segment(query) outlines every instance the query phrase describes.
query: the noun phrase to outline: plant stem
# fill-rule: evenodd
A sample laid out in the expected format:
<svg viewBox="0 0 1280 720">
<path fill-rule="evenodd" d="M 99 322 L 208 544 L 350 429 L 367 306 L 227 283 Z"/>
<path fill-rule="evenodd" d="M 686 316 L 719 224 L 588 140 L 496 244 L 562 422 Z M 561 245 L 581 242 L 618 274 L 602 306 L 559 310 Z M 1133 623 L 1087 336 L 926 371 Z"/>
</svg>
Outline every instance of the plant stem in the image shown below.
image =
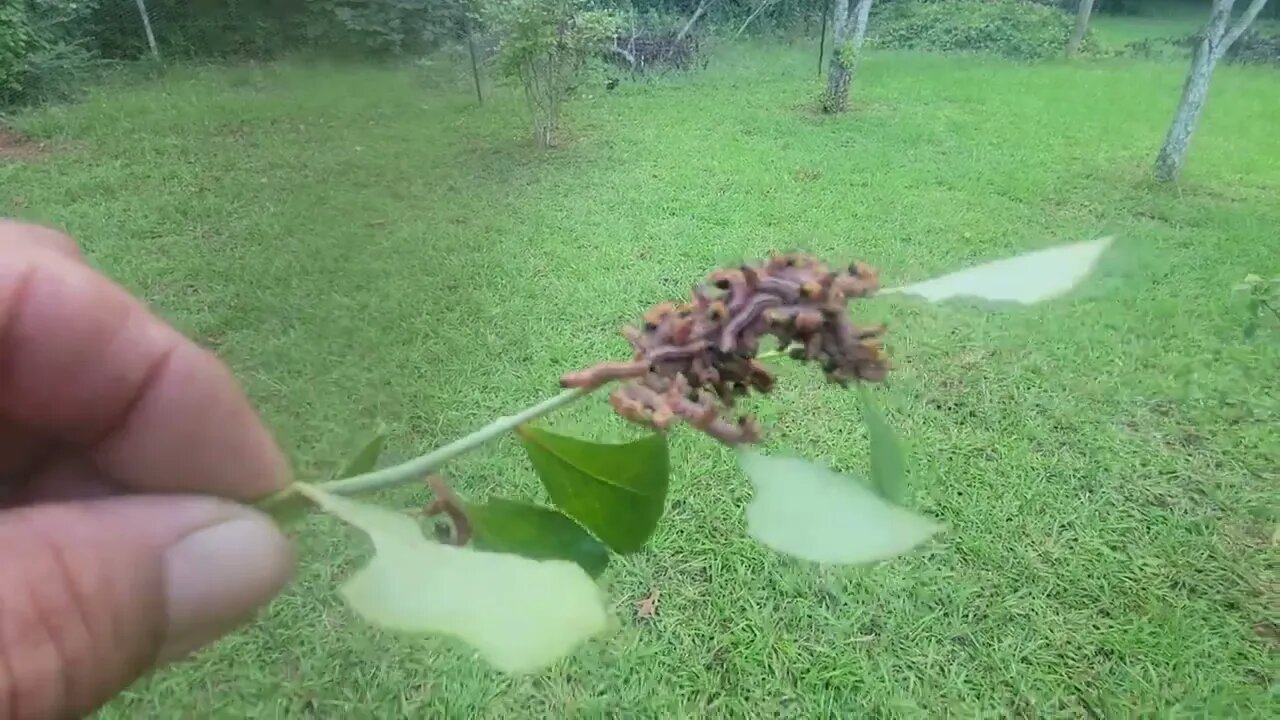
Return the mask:
<svg viewBox="0 0 1280 720">
<path fill-rule="evenodd" d="M 481 428 L 438 449 L 398 465 L 351 477 L 318 484 L 319 488 L 330 493 L 342 495 L 352 495 L 370 492 L 410 482 L 420 481 L 429 473 L 448 461 L 507 433 L 524 423 L 560 408 L 586 395 L 587 391 L 575 388 L 565 391 L 513 415 L 501 417 Z"/>
<path fill-rule="evenodd" d="M 797 345 L 787 345 L 789 346 L 779 348 L 761 353 L 758 354 L 755 359 L 758 361 L 765 361 L 788 356 L 789 351 L 794 347 L 801 347 Z"/>
<path fill-rule="evenodd" d="M 451 460 L 507 433 L 524 423 L 549 413 L 588 395 L 592 390 L 573 387 L 512 415 L 500 417 L 487 425 L 436 450 L 397 465 L 342 479 L 316 484 L 318 488 L 333 494 L 348 496 L 371 492 L 403 484 L 422 481 L 429 473 Z M 278 521 L 284 522 L 300 513 L 310 503 L 292 486 L 255 503 L 258 508 L 275 516 Z"/>
</svg>

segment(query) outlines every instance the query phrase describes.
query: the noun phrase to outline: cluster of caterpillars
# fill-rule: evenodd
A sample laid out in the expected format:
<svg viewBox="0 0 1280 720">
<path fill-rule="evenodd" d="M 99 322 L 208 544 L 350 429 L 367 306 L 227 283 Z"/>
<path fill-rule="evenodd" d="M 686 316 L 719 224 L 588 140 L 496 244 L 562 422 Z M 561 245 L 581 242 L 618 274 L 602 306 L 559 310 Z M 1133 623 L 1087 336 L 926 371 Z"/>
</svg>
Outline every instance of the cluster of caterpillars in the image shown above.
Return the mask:
<svg viewBox="0 0 1280 720">
<path fill-rule="evenodd" d="M 714 271 L 694 289 L 690 302 L 657 304 L 646 313 L 642 327 L 627 326 L 622 332 L 635 350 L 632 361 L 604 363 L 562 376 L 562 386 L 591 389 L 612 381 L 622 381 L 609 400 L 620 416 L 663 432 L 679 419 L 729 445 L 758 442 L 762 435 L 758 423 L 749 417 L 730 418 L 735 397 L 772 390 L 775 376 L 757 359 L 763 337 L 772 337 L 796 359 L 819 364 L 830 380 L 843 385 L 856 380 L 881 381 L 889 368 L 881 343 L 884 326 L 856 326 L 847 313 L 849 300 L 870 296 L 879 288 L 877 271 L 860 261 L 834 272 L 819 260 L 806 254 L 777 254 L 762 263 Z"/>
</svg>

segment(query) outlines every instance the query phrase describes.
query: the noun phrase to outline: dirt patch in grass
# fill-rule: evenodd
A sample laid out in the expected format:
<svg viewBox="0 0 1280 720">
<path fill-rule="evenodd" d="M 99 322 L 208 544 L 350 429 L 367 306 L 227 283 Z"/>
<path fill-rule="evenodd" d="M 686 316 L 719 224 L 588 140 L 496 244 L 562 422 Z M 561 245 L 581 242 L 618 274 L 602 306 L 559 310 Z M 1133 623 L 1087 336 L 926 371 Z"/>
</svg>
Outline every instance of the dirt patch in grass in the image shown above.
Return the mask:
<svg viewBox="0 0 1280 720">
<path fill-rule="evenodd" d="M 46 156 L 48 152 L 46 143 L 36 141 L 8 128 L 0 127 L 0 163 L 37 160 Z"/>
</svg>

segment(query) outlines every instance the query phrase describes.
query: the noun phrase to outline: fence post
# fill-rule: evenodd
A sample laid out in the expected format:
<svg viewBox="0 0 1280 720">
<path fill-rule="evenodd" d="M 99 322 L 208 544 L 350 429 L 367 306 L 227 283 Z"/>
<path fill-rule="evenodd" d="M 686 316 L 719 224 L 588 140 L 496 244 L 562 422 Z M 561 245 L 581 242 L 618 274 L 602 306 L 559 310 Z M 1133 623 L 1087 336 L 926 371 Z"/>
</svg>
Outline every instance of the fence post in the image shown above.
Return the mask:
<svg viewBox="0 0 1280 720">
<path fill-rule="evenodd" d="M 136 0 L 136 4 L 141 17 L 149 47 L 153 58 L 159 59 L 159 54 L 157 45 L 149 19 L 149 14 L 145 5 L 145 0 Z"/>
</svg>

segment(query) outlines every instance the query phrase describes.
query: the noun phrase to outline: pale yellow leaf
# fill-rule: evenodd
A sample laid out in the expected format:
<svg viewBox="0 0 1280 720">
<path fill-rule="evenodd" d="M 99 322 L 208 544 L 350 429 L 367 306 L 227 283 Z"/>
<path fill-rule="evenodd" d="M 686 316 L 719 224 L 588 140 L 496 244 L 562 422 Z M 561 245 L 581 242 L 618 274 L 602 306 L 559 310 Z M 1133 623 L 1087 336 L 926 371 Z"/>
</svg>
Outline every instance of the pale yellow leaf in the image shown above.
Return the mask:
<svg viewBox="0 0 1280 720">
<path fill-rule="evenodd" d="M 396 631 L 454 636 L 475 648 L 484 659 L 502 671 L 516 673 L 536 671 L 561 659 L 608 626 L 605 599 L 598 586 L 576 563 L 560 560 L 533 560 L 510 554 L 479 551 L 444 545 L 425 537 L 418 522 L 402 513 L 323 492 L 316 487 L 302 485 L 299 490 L 334 515 L 368 534 L 375 546 L 375 557 L 344 584 L 341 593 L 351 608 L 370 622 Z"/>
<path fill-rule="evenodd" d="M 925 281 L 901 287 L 882 290 L 881 294 L 898 293 L 918 296 L 933 302 L 959 298 L 973 298 L 992 301 L 1032 304 L 1061 296 L 1072 290 L 1091 274 L 1102 255 L 1111 245 L 1113 237 L 1103 238 L 1051 247 L 981 264 Z"/>
<path fill-rule="evenodd" d="M 902 554 L 921 544 L 941 529 L 941 525 L 930 519 L 888 502 L 862 483 L 817 464 L 797 458 L 768 456 L 747 450 L 739 454 L 741 465 L 755 486 L 755 494 L 747 510 L 748 531 L 756 539 L 775 550 L 809 561 L 837 564 L 858 564 L 886 560 Z"/>
</svg>

